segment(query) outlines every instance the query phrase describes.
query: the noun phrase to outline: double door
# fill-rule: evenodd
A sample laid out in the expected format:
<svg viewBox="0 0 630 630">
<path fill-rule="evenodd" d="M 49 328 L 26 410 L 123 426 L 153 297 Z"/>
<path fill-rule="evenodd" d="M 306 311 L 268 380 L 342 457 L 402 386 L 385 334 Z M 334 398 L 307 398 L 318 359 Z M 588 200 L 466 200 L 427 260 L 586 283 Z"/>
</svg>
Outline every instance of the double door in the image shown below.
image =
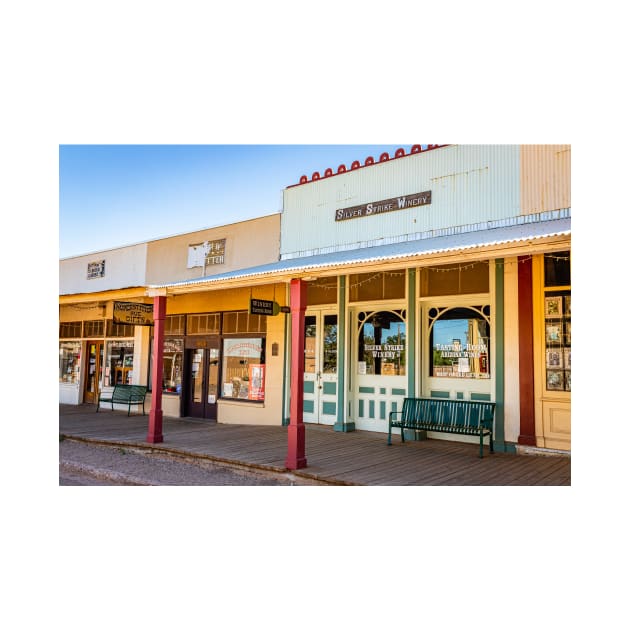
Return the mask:
<svg viewBox="0 0 630 630">
<path fill-rule="evenodd" d="M 305 317 L 305 326 L 304 349 L 305 357 L 303 422 L 332 425 L 336 422 L 337 410 L 337 354 L 338 320 L 337 313 L 324 310 L 308 310 Z"/>
<path fill-rule="evenodd" d="M 194 346 L 186 348 L 184 415 L 213 421 L 217 421 L 217 401 L 219 396 L 220 362 L 220 339 L 211 337 L 202 339 L 187 340 L 187 345 Z"/>
</svg>

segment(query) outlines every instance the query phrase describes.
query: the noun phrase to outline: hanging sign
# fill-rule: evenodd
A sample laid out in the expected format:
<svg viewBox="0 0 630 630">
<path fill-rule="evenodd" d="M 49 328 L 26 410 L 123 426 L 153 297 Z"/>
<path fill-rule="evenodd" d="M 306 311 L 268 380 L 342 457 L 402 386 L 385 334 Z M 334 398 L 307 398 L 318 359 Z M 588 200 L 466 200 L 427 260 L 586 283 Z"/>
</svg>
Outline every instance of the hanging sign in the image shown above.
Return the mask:
<svg viewBox="0 0 630 630">
<path fill-rule="evenodd" d="M 153 304 L 125 302 L 115 302 L 113 306 L 113 319 L 114 323 L 121 324 L 148 326 L 154 325 L 153 314 Z"/>
<path fill-rule="evenodd" d="M 335 221 L 340 221 L 375 215 L 400 210 L 406 209 L 418 206 L 431 204 L 431 191 L 424 191 L 426 192 L 417 193 L 369 203 L 348 208 L 338 209 L 335 212 Z"/>
<path fill-rule="evenodd" d="M 249 314 L 273 316 L 277 315 L 281 312 L 280 307 L 275 301 L 264 300 L 256 299 L 250 299 Z"/>
</svg>

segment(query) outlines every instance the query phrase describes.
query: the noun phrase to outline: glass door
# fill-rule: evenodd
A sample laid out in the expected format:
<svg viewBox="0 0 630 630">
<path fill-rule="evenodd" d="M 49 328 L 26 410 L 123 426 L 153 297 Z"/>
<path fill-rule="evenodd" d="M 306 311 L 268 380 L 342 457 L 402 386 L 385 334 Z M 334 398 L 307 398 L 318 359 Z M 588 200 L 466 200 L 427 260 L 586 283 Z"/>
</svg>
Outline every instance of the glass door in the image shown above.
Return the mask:
<svg viewBox="0 0 630 630">
<path fill-rule="evenodd" d="M 309 310 L 306 314 L 305 323 L 304 351 L 305 355 L 303 421 L 305 422 L 331 425 L 335 423 L 337 412 L 337 346 L 338 318 L 336 313 L 328 312 L 322 310 L 316 311 Z"/>
<path fill-rule="evenodd" d="M 216 421 L 217 417 L 217 403 L 218 395 L 220 356 L 219 343 L 218 339 L 198 340 L 194 341 L 199 347 L 186 350 L 186 369 L 185 373 L 187 382 L 184 386 L 186 390 L 186 416 Z"/>
<path fill-rule="evenodd" d="M 103 341 L 87 341 L 87 364 L 86 375 L 84 385 L 84 402 L 96 404 L 98 400 L 102 378 L 103 354 Z"/>
</svg>

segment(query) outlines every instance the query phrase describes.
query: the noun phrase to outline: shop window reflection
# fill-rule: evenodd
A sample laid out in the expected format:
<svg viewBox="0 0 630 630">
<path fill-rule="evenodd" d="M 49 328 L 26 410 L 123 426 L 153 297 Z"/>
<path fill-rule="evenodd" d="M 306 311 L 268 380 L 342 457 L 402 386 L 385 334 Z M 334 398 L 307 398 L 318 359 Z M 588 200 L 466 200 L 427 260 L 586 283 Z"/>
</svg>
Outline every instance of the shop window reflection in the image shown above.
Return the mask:
<svg viewBox="0 0 630 630">
<path fill-rule="evenodd" d="M 406 374 L 406 324 L 403 310 L 395 311 L 361 312 L 358 316 L 358 325 L 359 329 L 358 342 L 357 370 L 358 374 L 402 376 Z"/>
</svg>

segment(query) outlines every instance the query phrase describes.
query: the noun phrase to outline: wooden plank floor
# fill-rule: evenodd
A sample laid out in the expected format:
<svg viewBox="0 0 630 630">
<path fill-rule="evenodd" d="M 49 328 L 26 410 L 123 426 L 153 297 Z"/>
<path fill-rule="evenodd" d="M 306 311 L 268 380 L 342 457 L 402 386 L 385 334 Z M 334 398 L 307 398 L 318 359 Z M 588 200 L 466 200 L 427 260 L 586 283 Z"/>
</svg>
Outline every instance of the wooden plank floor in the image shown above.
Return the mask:
<svg viewBox="0 0 630 630">
<path fill-rule="evenodd" d="M 571 482 L 571 459 L 565 456 L 521 455 L 502 453 L 489 454 L 485 446 L 483 459 L 478 458 L 478 445 L 436 439 L 401 444 L 399 436 L 395 436 L 392 446 L 387 447 L 385 434 L 361 431 L 347 433 L 335 432 L 330 426 L 306 425 L 306 449 L 307 467 L 295 473 L 334 483 L 353 485 L 416 486 L 498 486 L 515 485 L 522 486 L 545 485 L 569 486 Z M 163 419 L 164 442 L 157 445 L 147 445 L 148 416 L 134 415 L 127 417 L 126 412 L 96 411 L 93 405 L 60 405 L 60 434 L 83 439 L 148 447 L 261 467 L 283 472 L 287 448 L 287 428 L 279 427 L 215 424 L 191 419 Z"/>
</svg>

